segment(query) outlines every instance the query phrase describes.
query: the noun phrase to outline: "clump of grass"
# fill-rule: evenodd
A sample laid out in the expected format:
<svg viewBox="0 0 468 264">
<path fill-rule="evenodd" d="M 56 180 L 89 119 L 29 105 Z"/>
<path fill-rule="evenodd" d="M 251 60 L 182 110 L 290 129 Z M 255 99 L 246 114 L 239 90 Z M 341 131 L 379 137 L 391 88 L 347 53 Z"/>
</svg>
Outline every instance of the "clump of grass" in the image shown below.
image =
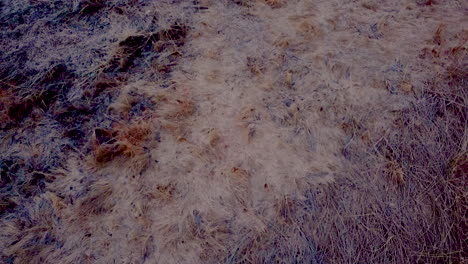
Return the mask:
<svg viewBox="0 0 468 264">
<path fill-rule="evenodd" d="M 107 163 L 117 157 L 134 157 L 145 152 L 142 145 L 147 137 L 151 134 L 152 131 L 148 124 L 116 124 L 112 130 L 99 129 L 95 129 L 93 141 L 95 162 L 99 163 Z"/>
<path fill-rule="evenodd" d="M 103 72 L 111 76 L 121 73 L 128 72 L 142 64 L 142 58 L 154 52 L 161 53 L 167 50 L 174 50 L 184 45 L 188 30 L 188 27 L 180 23 L 174 23 L 171 27 L 159 31 L 155 33 L 142 34 L 136 35 L 131 35 L 119 42 L 117 51 L 115 55 L 104 69 Z M 170 68 L 175 65 L 173 60 L 169 65 L 160 66 L 166 71 L 170 71 Z M 156 61 L 160 64 L 163 59 L 159 57 Z"/>
<path fill-rule="evenodd" d="M 98 182 L 93 184 L 89 188 L 89 192 L 85 198 L 80 201 L 79 208 L 81 212 L 80 216 L 85 217 L 91 215 L 96 215 L 100 214 L 105 213 L 113 208 L 112 200 L 108 198 L 112 195 L 113 191 L 112 187 L 109 183 L 103 182 Z"/>
</svg>

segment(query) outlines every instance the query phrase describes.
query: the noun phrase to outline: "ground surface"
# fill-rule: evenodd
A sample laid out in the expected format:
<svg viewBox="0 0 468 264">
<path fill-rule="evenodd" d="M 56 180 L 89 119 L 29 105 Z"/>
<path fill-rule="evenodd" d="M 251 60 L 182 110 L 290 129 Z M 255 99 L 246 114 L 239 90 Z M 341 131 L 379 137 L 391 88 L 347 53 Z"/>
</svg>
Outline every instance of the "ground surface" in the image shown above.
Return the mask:
<svg viewBox="0 0 468 264">
<path fill-rule="evenodd" d="M 0 1 L 0 130 L 0 257 L 4 263 L 462 263 L 467 261 L 468 101 L 468 4 L 464 1 L 434 1 L 244 0 L 196 1 L 92 0 L 62 1 L 42 0 Z"/>
</svg>

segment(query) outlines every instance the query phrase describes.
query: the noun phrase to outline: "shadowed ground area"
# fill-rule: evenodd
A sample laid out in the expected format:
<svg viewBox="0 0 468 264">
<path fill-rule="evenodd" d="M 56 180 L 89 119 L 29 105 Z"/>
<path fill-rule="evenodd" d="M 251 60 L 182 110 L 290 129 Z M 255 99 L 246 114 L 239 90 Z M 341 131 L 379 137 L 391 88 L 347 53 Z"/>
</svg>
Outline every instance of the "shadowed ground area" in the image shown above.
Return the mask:
<svg viewBox="0 0 468 264">
<path fill-rule="evenodd" d="M 417 0 L 376 1 L 310 0 L 75 0 L 3 0 L 0 5 L 0 260 L 4 263 L 461 263 L 467 262 L 468 208 L 467 197 L 468 173 L 468 5 L 465 1 Z"/>
</svg>

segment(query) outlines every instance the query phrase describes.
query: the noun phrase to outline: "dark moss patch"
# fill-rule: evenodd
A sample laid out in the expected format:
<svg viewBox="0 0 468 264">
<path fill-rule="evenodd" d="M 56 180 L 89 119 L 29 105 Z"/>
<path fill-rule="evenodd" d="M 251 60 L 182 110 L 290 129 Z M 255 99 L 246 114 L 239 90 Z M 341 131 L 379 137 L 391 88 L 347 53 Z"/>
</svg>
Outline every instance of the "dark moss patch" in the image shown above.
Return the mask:
<svg viewBox="0 0 468 264">
<path fill-rule="evenodd" d="M 86 133 L 80 129 L 78 128 L 73 128 L 64 132 L 64 136 L 68 138 L 74 142 L 81 143 L 82 143 L 83 138 L 86 136 Z"/>
<path fill-rule="evenodd" d="M 21 121 L 25 118 L 30 115 L 33 109 L 34 105 L 33 100 L 29 99 L 23 101 L 12 104 L 8 110 L 8 115 L 13 121 L 17 122 Z"/>
<path fill-rule="evenodd" d="M 11 213 L 17 206 L 17 204 L 9 198 L 3 197 L 1 197 L 0 200 L 0 216 L 6 213 Z"/>
<path fill-rule="evenodd" d="M 143 57 L 143 52 L 152 52 L 153 50 L 154 43 L 159 40 L 159 34 L 152 34 L 150 35 L 143 35 L 131 36 L 120 42 L 119 45 L 120 49 L 118 54 L 111 60 L 108 67 L 104 71 L 105 73 L 126 72 L 133 68 L 136 60 Z"/>
<path fill-rule="evenodd" d="M 16 88 L 19 92 L 26 93 L 22 90 L 29 90 L 29 94 L 26 98 L 20 99 L 13 103 L 11 105 L 8 110 L 8 115 L 12 121 L 19 122 L 28 117 L 32 112 L 35 107 L 40 108 L 43 112 L 47 112 L 50 108 L 57 100 L 59 96 L 65 94 L 68 89 L 72 84 L 74 76 L 67 68 L 64 64 L 59 64 L 54 66 L 49 70 L 36 82 L 30 81 L 23 84 Z"/>
<path fill-rule="evenodd" d="M 83 15 L 92 15 L 98 12 L 105 7 L 105 1 L 101 0 L 88 0 L 81 2 L 80 8 L 81 6 L 80 14 Z"/>
<path fill-rule="evenodd" d="M 140 60 L 143 58 L 147 58 L 151 56 L 158 60 L 158 54 L 171 47 L 180 47 L 184 45 L 188 30 L 188 28 L 184 25 L 176 23 L 169 29 L 160 31 L 156 33 L 144 35 L 136 35 L 128 37 L 119 43 L 119 51 L 109 63 L 107 67 L 104 69 L 104 73 L 110 75 L 117 76 L 121 73 L 130 71 L 142 64 Z M 167 72 L 167 67 L 161 67 Z"/>
<path fill-rule="evenodd" d="M 116 142 L 115 136 L 116 138 L 117 134 L 118 133 L 104 129 L 98 128 L 94 131 L 97 143 L 101 145 L 102 144 L 112 144 Z"/>
</svg>

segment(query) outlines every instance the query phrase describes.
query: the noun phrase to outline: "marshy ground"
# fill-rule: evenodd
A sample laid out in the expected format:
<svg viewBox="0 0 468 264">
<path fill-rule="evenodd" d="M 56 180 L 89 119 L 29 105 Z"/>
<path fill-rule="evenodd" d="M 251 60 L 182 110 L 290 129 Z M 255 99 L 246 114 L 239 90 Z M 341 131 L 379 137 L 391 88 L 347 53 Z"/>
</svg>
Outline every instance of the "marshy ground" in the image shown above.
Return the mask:
<svg viewBox="0 0 468 264">
<path fill-rule="evenodd" d="M 379 1 L 375 0 L 126 0 L 5 0 L 0 2 L 0 257 L 2 263 L 461 263 L 468 261 L 468 52 L 468 5 L 466 1 L 418 0 Z"/>
</svg>

